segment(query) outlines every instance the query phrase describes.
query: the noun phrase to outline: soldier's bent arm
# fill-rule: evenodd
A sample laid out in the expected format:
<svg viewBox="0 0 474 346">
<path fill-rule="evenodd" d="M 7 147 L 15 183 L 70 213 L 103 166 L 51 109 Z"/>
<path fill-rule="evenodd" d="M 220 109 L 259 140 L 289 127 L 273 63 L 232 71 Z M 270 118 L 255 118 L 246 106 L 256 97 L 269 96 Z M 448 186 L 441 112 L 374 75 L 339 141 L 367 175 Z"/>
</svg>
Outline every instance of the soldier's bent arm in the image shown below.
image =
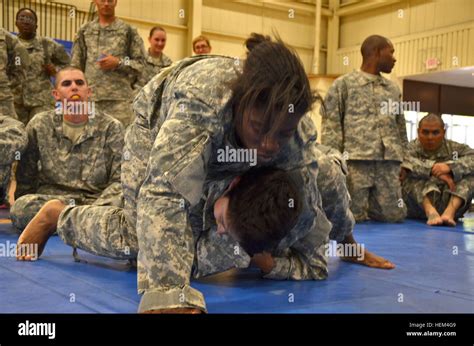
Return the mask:
<svg viewBox="0 0 474 346">
<path fill-rule="evenodd" d="M 40 157 L 36 131 L 34 127 L 34 121 L 30 121 L 26 128 L 28 139 L 28 144 L 24 153 L 19 163 L 17 171 L 17 187 L 15 193 L 15 200 L 24 195 L 36 192 L 38 185 L 38 162 Z"/>
<path fill-rule="evenodd" d="M 144 293 L 140 304 L 139 311 L 186 307 L 205 309 L 204 298 L 200 292 L 190 287 L 190 281 L 194 256 L 194 240 L 189 218 L 189 208 L 197 203 L 201 197 L 206 173 L 206 166 L 211 150 L 211 130 L 205 127 L 215 115 L 210 107 L 199 101 L 193 95 L 177 93 L 182 97 L 172 101 L 167 111 L 168 115 L 155 140 L 150 156 L 145 180 L 140 189 L 137 208 L 137 234 L 140 250 L 138 259 L 139 273 L 138 291 Z"/>
<path fill-rule="evenodd" d="M 121 188 L 121 168 L 122 154 L 124 146 L 124 131 L 123 126 L 119 121 L 115 121 L 106 129 L 107 133 L 106 147 L 105 149 L 109 156 L 106 164 L 108 165 L 107 169 L 108 175 L 107 187 L 101 192 L 100 198 L 107 199 L 120 194 Z"/>
<path fill-rule="evenodd" d="M 452 151 L 453 155 L 452 160 L 454 161 L 450 165 L 453 175 L 455 181 L 459 181 L 461 179 L 465 176 L 474 174 L 474 150 L 467 145 L 459 143 L 451 142 L 453 145 Z"/>
<path fill-rule="evenodd" d="M 336 149 L 342 153 L 344 151 L 343 142 L 343 123 L 345 110 L 344 107 L 342 88 L 343 81 L 339 80 L 336 80 L 329 89 L 324 101 L 324 108 L 322 105 L 320 111 L 322 118 L 322 135 L 321 139 L 322 143 L 335 149 Z"/>
<path fill-rule="evenodd" d="M 404 160 L 400 166 L 410 171 L 410 176 L 418 178 L 429 179 L 431 175 L 431 171 L 433 166 L 436 162 L 434 160 L 430 160 L 420 159 L 417 150 L 420 144 L 416 139 L 408 144 L 406 152 L 404 156 Z"/>
</svg>

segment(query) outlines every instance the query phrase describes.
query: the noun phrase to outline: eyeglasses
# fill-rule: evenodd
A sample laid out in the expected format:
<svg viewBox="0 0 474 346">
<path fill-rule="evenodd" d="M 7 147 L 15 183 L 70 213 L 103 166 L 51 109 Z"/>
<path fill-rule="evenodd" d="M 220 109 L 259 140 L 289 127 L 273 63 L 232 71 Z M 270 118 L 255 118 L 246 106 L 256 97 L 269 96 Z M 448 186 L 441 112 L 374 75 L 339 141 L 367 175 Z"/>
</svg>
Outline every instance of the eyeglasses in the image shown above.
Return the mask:
<svg viewBox="0 0 474 346">
<path fill-rule="evenodd" d="M 31 17 L 24 15 L 19 15 L 17 20 L 22 23 L 29 24 L 33 24 L 35 23 L 35 19 Z"/>
<path fill-rule="evenodd" d="M 109 4 L 113 4 L 117 1 L 115 0 L 99 0 L 98 2 L 101 4 L 107 4 L 105 3 Z"/>
</svg>

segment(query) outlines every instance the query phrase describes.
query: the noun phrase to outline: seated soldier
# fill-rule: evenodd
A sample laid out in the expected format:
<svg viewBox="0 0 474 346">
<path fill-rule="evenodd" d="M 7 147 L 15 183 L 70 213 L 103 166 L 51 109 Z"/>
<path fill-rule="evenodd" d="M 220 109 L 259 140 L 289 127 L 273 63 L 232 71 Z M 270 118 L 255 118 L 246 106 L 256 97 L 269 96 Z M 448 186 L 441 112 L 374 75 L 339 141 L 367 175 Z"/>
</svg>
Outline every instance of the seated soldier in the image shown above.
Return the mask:
<svg viewBox="0 0 474 346">
<path fill-rule="evenodd" d="M 474 195 L 474 151 L 469 146 L 445 139 L 445 124 L 440 116 L 431 113 L 420 120 L 418 127 L 418 138 L 409 143 L 407 156 L 402 165 L 404 172 L 401 177 L 404 199 L 407 205 L 409 217 L 427 219 L 427 224 L 433 226 L 443 225 L 456 226 L 456 219 L 460 218 L 469 208 Z"/>
<path fill-rule="evenodd" d="M 76 68 L 68 67 L 58 73 L 53 94 L 56 101 L 56 109 L 40 113 L 27 124 L 28 146 L 18 167 L 17 180 L 16 201 L 11 210 L 12 222 L 17 231 L 22 231 L 44 204 L 51 199 L 58 199 L 67 204 L 80 205 L 84 204 L 105 205 L 121 203 L 113 198 L 120 189 L 121 156 L 123 147 L 123 127 L 120 122 L 103 113 L 96 114 L 94 104 L 88 101 L 91 96 L 91 90 L 88 85 L 83 72 Z"/>
<path fill-rule="evenodd" d="M 8 202 L 8 189 L 12 164 L 13 162 L 21 159 L 21 155 L 26 147 L 28 140 L 25 130 L 24 125 L 20 122 L 8 116 L 0 115 L 0 206 Z"/>
</svg>

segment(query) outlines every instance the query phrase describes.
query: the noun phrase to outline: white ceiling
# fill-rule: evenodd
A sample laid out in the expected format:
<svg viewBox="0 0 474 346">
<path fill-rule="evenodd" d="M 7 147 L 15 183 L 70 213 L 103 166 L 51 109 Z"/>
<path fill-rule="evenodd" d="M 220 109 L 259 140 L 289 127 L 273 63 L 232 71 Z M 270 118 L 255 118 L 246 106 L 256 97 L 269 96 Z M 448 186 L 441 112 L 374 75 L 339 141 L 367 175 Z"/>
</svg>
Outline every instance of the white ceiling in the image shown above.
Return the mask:
<svg viewBox="0 0 474 346">
<path fill-rule="evenodd" d="M 453 70 L 445 71 L 433 72 L 424 74 L 414 75 L 404 77 L 404 79 L 411 80 L 434 83 L 442 84 L 447 85 L 451 85 L 474 88 L 474 66 L 470 66 Z"/>
</svg>

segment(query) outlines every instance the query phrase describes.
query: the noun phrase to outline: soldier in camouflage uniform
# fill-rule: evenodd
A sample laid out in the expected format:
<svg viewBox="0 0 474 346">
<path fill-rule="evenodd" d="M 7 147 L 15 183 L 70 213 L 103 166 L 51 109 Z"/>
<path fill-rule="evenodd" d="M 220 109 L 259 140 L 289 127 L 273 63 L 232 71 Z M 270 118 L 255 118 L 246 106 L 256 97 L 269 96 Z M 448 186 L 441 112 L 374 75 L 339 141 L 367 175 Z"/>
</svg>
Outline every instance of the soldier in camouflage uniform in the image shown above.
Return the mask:
<svg viewBox="0 0 474 346">
<path fill-rule="evenodd" d="M 112 115 L 126 127 L 133 121 L 132 99 L 133 95 L 133 85 L 140 76 L 143 67 L 145 52 L 143 42 L 135 28 L 115 17 L 116 0 L 105 3 L 99 0 L 95 0 L 98 11 L 99 17 L 81 27 L 76 35 L 72 51 L 72 65 L 81 69 L 85 74 L 94 92 L 93 100 L 96 101 L 96 106 L 98 110 Z"/>
<path fill-rule="evenodd" d="M 27 51 L 19 42 L 17 38 L 4 29 L 0 27 L 0 114 L 12 117 L 17 119 L 13 99 L 10 80 L 17 80 L 22 81 L 25 77 L 25 68 L 27 68 L 30 62 L 29 56 Z"/>
<path fill-rule="evenodd" d="M 123 146 L 123 126 L 115 119 L 99 111 L 94 112 L 93 105 L 88 102 L 91 91 L 82 72 L 75 68 L 66 68 L 58 74 L 54 95 L 57 102 L 61 102 L 64 107 L 62 113 L 52 110 L 40 113 L 32 119 L 26 128 L 29 142 L 18 168 L 17 177 L 16 201 L 11 210 L 11 216 L 14 227 L 19 231 L 23 230 L 44 203 L 52 199 L 59 199 L 68 204 L 85 204 L 108 205 L 116 203 L 115 197 L 120 190 L 121 157 Z M 74 110 L 71 105 L 85 106 Z"/>
<path fill-rule="evenodd" d="M 402 187 L 404 198 L 407 205 L 409 217 L 427 219 L 427 224 L 435 226 L 442 225 L 455 226 L 457 218 L 461 217 L 468 211 L 474 196 L 474 150 L 466 145 L 445 139 L 445 124 L 437 114 L 429 114 L 420 121 L 418 128 L 418 138 L 409 143 L 407 156 L 401 166 L 406 170 L 403 178 Z"/>
<path fill-rule="evenodd" d="M 265 277 L 277 279 L 321 279 L 327 276 L 327 257 L 322 245 L 326 244 L 331 227 L 322 209 L 316 181 L 318 165 L 315 155 L 317 151 L 311 150 L 316 138 L 316 131 L 309 116 L 295 115 L 305 113 L 313 101 L 306 76 L 299 60 L 281 43 L 272 43 L 255 34 L 247 43 L 250 50 L 257 49 L 257 58 L 250 53 L 243 74 L 240 61 L 232 58 L 200 56 L 186 59 L 164 70 L 143 88 L 135 102 L 136 120 L 126 133 L 122 178 L 125 206 L 122 214 L 120 208 L 85 206 L 76 207 L 63 205 L 58 201 L 49 202 L 45 207 L 55 203 L 45 216 L 48 226 L 38 242 L 41 248 L 56 225 L 58 233 L 68 244 L 84 248 L 94 253 L 120 258 L 136 255 L 139 246 L 138 286 L 141 293 L 145 293 L 139 311 L 187 311 L 206 310 L 202 294 L 190 287 L 190 279 L 235 267 L 247 267 L 251 257 L 243 251 L 234 252 L 237 242 L 230 238 L 218 238 L 212 230 L 217 227 L 208 216 L 210 208 L 234 178 L 250 170 L 249 162 L 223 162 L 218 159 L 218 149 L 225 147 L 239 148 L 238 126 L 239 103 L 233 104 L 233 96 L 240 95 L 239 102 L 245 102 L 246 83 L 255 84 L 257 75 L 262 78 L 258 83 L 271 85 L 274 89 L 269 91 L 283 98 L 281 108 L 269 108 L 266 116 L 275 116 L 277 109 L 285 122 L 281 131 L 276 131 L 276 138 L 268 138 L 258 147 L 259 165 L 297 172 L 301 178 L 306 201 L 305 209 L 297 225 L 282 242 Z M 242 128 L 247 149 L 256 145 L 248 131 L 258 134 L 257 126 L 263 127 L 262 118 L 251 116 Z M 262 56 L 272 60 L 272 55 L 286 56 L 288 60 L 281 60 L 279 64 L 273 65 L 269 76 L 261 76 L 262 67 L 255 62 Z M 237 84 L 243 89 L 229 89 L 228 83 L 242 75 L 246 77 Z M 35 242 L 35 230 L 32 226 L 30 235 L 19 240 L 24 243 Z M 353 221 L 349 220 L 338 229 L 351 234 Z M 281 73 L 293 77 L 290 81 L 272 80 Z M 289 100 L 293 100 L 295 114 L 288 114 Z M 383 266 L 379 258 L 372 256 L 377 266 Z M 288 81 L 295 89 L 282 92 L 288 85 Z M 202 228 L 196 227 L 196 219 L 202 223 Z M 348 208 L 348 195 L 345 189 L 345 201 Z M 335 238 L 342 239 L 347 236 L 336 234 Z M 333 203 L 333 212 L 337 211 L 337 203 Z M 247 96 L 256 96 L 250 89 Z M 269 118 L 270 125 L 278 120 Z M 91 230 L 101 229 L 93 235 Z"/>
<path fill-rule="evenodd" d="M 150 47 L 146 55 L 144 66 L 141 76 L 136 86 L 137 90 L 141 88 L 152 79 L 155 75 L 159 73 L 161 69 L 168 66 L 172 64 L 172 60 L 162 52 L 166 44 L 166 32 L 162 27 L 154 26 L 150 31 L 149 39 Z"/>
<path fill-rule="evenodd" d="M 364 42 L 361 49 L 363 60 L 361 70 L 339 77 L 330 88 L 325 99 L 325 108 L 322 106 L 322 143 L 338 150 L 344 155 L 348 165 L 348 187 L 353 201 L 352 208 L 356 221 L 363 221 L 369 219 L 388 222 L 401 222 L 406 214 L 406 207 L 403 203 L 399 178 L 401 163 L 407 143 L 406 127 L 403 112 L 393 105 L 400 105 L 401 93 L 397 85 L 381 76 L 379 72 L 390 73 L 396 60 L 393 56 L 393 46 L 389 40 L 380 36 L 370 36 Z"/>
<path fill-rule="evenodd" d="M 21 155 L 26 147 L 28 140 L 25 130 L 24 125 L 20 122 L 7 116 L 0 115 L 0 205 L 7 201 L 7 192 L 11 170 L 11 165 L 13 162 L 21 159 Z"/>
<path fill-rule="evenodd" d="M 70 58 L 65 49 L 62 45 L 49 38 L 41 37 L 36 34 L 37 24 L 37 18 L 36 14 L 33 10 L 26 8 L 18 10 L 16 24 L 19 30 L 19 38 L 20 42 L 27 50 L 30 56 L 30 64 L 26 70 L 26 79 L 22 81 L 12 81 L 12 88 L 14 96 L 15 108 L 19 119 L 26 125 L 35 114 L 54 108 L 54 100 L 51 94 L 52 88 L 50 77 L 55 77 L 57 68 L 58 70 L 70 64 Z"/>
</svg>

